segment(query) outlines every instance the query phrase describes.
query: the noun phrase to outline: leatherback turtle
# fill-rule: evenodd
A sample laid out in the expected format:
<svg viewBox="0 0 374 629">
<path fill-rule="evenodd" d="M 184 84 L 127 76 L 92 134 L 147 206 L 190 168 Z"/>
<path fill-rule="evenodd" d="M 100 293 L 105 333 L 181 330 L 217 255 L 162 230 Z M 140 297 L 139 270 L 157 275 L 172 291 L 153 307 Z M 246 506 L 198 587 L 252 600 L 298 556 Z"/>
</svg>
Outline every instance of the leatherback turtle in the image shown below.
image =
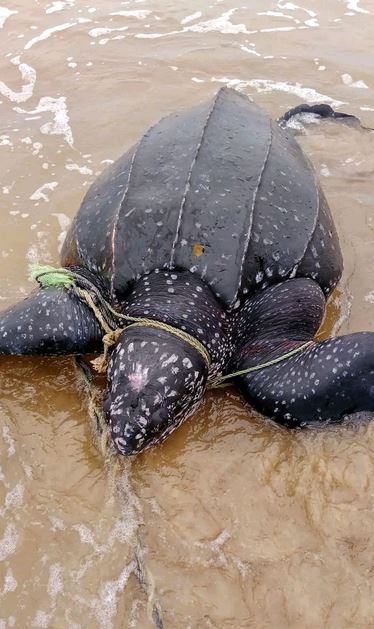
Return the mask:
<svg viewBox="0 0 374 629">
<path fill-rule="evenodd" d="M 46 286 L 0 316 L 0 354 L 81 354 L 100 351 L 105 325 L 97 310 L 118 322 L 116 311 L 131 319 L 123 326 L 110 357 L 104 409 L 116 449 L 124 455 L 133 454 L 161 441 L 196 409 L 208 384 L 223 374 L 232 374 L 250 405 L 284 425 L 297 426 L 316 421 L 336 421 L 351 412 L 374 409 L 374 333 L 364 332 L 318 342 L 312 340 L 324 316 L 326 300 L 342 274 L 342 258 L 337 235 L 328 206 L 313 170 L 293 136 L 270 119 L 268 114 L 237 92 L 224 87 L 210 100 L 192 109 L 166 117 L 145 133 L 141 140 L 97 179 L 86 194 L 63 245 L 61 262 L 67 274 L 62 284 Z M 82 299 L 82 288 L 91 295 L 91 302 Z"/>
</svg>

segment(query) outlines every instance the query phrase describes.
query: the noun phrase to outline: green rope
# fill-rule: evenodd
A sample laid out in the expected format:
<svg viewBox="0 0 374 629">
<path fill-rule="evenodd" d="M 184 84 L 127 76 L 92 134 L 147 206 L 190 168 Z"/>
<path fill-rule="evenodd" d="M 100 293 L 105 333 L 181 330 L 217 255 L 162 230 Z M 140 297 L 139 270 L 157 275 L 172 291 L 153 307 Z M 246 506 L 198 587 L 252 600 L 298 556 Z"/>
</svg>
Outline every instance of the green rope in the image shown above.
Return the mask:
<svg viewBox="0 0 374 629">
<path fill-rule="evenodd" d="M 227 380 L 240 376 L 255 372 L 268 367 L 273 366 L 302 351 L 314 343 L 315 341 L 311 340 L 290 351 L 264 363 L 257 365 L 241 370 L 227 374 L 218 378 L 210 386 L 210 388 L 219 388 L 224 382 L 223 386 L 225 386 Z"/>
<path fill-rule="evenodd" d="M 73 274 L 68 269 L 62 268 L 54 268 L 53 266 L 47 265 L 31 264 L 29 268 L 30 270 L 30 278 L 36 280 L 42 288 L 53 286 L 72 286 L 76 283 Z"/>
</svg>

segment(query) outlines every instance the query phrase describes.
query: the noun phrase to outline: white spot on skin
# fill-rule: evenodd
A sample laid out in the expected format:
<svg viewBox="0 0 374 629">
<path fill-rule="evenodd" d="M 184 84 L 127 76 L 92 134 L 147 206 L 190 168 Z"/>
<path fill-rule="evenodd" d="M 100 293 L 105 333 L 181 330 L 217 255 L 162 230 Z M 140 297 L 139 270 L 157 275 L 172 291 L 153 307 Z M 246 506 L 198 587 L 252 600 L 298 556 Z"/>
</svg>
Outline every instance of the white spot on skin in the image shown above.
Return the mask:
<svg viewBox="0 0 374 629">
<path fill-rule="evenodd" d="M 121 437 L 116 437 L 114 440 L 117 447 L 120 453 L 125 454 L 127 453 L 126 447 L 127 449 L 127 444 L 126 440 Z"/>
<path fill-rule="evenodd" d="M 174 354 L 171 355 L 171 356 L 162 362 L 161 367 L 162 368 L 164 368 L 170 364 L 174 363 L 178 360 L 178 356 Z"/>
</svg>

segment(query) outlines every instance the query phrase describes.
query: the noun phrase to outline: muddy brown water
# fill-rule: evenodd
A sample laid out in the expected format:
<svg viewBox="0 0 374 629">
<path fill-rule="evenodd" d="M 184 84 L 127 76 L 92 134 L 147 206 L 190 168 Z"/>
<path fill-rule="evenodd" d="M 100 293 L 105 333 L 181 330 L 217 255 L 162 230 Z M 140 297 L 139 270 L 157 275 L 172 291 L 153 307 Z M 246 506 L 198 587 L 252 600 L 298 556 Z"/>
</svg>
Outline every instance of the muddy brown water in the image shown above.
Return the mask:
<svg viewBox="0 0 374 629">
<path fill-rule="evenodd" d="M 208 395 L 200 412 L 157 448 L 121 465 L 106 462 L 93 443 L 86 405 L 71 359 L 2 358 L 0 362 L 0 628 L 143 628 L 157 626 L 151 610 L 159 603 L 165 627 L 176 629 L 264 627 L 304 629 L 374 627 L 374 422 L 356 422 L 326 431 L 286 432 L 257 416 L 245 407 L 234 388 Z M 327 102 L 359 116 L 365 125 L 374 127 L 374 20 L 371 0 L 310 0 L 236 3 L 232 0 L 206 2 L 154 0 L 56 0 L 52 1 L 4 0 L 0 9 L 0 165 L 1 259 L 0 308 L 10 305 L 31 291 L 26 269 L 31 260 L 57 264 L 59 243 L 89 184 L 107 163 L 119 156 L 148 126 L 167 113 L 210 97 L 221 84 L 236 86 L 276 117 L 299 102 Z M 310 125 L 300 141 L 320 176 L 338 227 L 345 260 L 344 276 L 330 306 L 321 335 L 374 329 L 374 135 L 336 124 Z M 143 588 L 137 575 L 135 556 L 140 551 L 149 587 Z"/>
</svg>

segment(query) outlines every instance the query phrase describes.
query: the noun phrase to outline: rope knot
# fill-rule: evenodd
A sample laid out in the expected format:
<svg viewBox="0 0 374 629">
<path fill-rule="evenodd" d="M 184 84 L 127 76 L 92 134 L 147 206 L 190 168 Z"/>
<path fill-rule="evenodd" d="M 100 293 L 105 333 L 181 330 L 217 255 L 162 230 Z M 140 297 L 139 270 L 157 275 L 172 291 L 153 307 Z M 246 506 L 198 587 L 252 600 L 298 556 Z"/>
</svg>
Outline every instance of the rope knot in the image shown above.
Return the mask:
<svg viewBox="0 0 374 629">
<path fill-rule="evenodd" d="M 103 354 L 90 362 L 98 373 L 106 373 L 108 365 L 110 348 L 114 346 L 117 342 L 124 328 L 118 328 L 105 334 L 102 339 L 104 350 Z"/>
</svg>

